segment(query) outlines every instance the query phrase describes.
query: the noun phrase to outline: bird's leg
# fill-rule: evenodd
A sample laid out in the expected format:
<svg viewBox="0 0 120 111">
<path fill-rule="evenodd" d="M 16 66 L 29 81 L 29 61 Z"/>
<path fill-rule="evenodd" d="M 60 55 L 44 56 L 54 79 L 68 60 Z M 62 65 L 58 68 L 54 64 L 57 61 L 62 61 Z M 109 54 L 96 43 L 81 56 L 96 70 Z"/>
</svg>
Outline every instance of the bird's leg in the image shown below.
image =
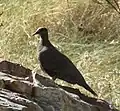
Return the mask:
<svg viewBox="0 0 120 111">
<path fill-rule="evenodd" d="M 51 78 L 55 81 L 57 77 L 55 76 L 54 76 Z"/>
</svg>

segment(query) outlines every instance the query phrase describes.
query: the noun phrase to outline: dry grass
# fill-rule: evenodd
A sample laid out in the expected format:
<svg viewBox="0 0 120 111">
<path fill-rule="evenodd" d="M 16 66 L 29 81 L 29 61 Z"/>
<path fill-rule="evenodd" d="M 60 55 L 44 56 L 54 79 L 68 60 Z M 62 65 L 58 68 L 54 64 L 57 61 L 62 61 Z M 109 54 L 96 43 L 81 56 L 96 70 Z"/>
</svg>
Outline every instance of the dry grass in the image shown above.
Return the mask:
<svg viewBox="0 0 120 111">
<path fill-rule="evenodd" d="M 61 52 L 65 53 L 76 65 L 83 73 L 84 76 L 87 81 L 96 92 L 99 96 L 99 98 L 103 98 L 107 100 L 113 104 L 120 109 L 120 49 L 120 42 L 119 38 L 120 32 L 120 22 L 119 15 L 108 6 L 106 5 L 101 6 L 101 5 L 94 3 L 88 0 L 84 1 L 85 0 L 72 0 L 67 2 L 66 0 L 40 0 L 42 1 L 34 0 L 1 0 L 0 3 L 0 58 L 2 58 L 22 64 L 27 67 L 33 69 L 38 66 L 37 58 L 36 53 L 37 39 L 31 35 L 37 27 L 42 26 L 49 28 L 50 32 L 51 40 Z"/>
</svg>

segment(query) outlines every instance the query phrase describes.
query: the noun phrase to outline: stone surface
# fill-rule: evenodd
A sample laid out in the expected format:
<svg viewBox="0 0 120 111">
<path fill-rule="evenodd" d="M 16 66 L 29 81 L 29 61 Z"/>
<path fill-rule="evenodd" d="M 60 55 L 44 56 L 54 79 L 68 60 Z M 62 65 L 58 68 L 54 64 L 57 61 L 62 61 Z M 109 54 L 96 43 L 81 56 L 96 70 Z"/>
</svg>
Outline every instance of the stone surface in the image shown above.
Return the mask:
<svg viewBox="0 0 120 111">
<path fill-rule="evenodd" d="M 54 81 L 48 78 L 42 76 L 38 74 L 32 73 L 33 72 L 29 69 L 26 69 L 26 68 L 18 64 L 16 64 L 6 61 L 1 61 L 0 66 L 0 111 L 118 111 L 111 107 L 110 106 L 106 101 L 94 98 L 92 98 L 88 97 L 83 94 L 81 94 L 78 90 L 70 88 L 57 85 Z"/>
<path fill-rule="evenodd" d="M 44 111 L 39 105 L 25 97 L 17 93 L 15 93 L 5 89 L 0 89 L 0 111 Z"/>
</svg>

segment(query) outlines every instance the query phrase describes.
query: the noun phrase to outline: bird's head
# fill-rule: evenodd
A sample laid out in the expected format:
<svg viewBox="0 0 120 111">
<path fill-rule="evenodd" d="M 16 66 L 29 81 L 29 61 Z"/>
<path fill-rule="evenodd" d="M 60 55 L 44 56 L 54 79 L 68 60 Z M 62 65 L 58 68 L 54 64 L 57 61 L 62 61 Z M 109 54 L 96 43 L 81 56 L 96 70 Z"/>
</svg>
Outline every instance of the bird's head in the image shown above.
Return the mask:
<svg viewBox="0 0 120 111">
<path fill-rule="evenodd" d="M 40 35 L 42 39 L 48 39 L 48 32 L 47 28 L 43 28 L 39 27 L 33 34 L 33 36 L 38 34 L 39 35 Z"/>
</svg>

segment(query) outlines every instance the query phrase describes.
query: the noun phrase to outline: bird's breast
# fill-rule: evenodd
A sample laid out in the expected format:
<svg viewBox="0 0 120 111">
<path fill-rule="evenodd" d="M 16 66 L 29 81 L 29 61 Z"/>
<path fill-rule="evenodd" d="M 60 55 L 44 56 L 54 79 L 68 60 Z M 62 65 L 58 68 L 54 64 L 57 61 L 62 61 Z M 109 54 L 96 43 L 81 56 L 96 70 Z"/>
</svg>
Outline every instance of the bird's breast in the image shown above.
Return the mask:
<svg viewBox="0 0 120 111">
<path fill-rule="evenodd" d="M 40 51 L 40 53 L 43 53 L 47 51 L 49 49 L 46 47 L 42 47 Z"/>
</svg>

